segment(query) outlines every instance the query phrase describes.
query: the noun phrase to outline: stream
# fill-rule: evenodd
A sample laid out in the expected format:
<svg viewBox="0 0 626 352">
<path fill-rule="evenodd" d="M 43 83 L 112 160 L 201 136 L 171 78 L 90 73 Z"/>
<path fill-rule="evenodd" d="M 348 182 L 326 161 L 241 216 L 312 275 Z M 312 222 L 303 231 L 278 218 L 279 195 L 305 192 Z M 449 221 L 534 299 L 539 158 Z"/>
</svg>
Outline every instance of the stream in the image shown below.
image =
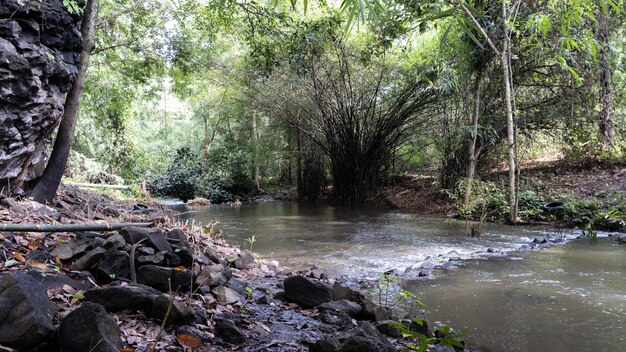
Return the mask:
<svg viewBox="0 0 626 352">
<path fill-rule="evenodd" d="M 572 231 L 557 233 L 552 229 L 540 227 L 513 227 L 488 223 L 481 238 L 466 237 L 463 222 L 447 219 L 373 209 L 362 209 L 304 205 L 290 202 L 268 202 L 259 204 L 244 204 L 239 207 L 224 205 L 201 207 L 174 206 L 181 214 L 179 218 L 204 223 L 217 219 L 229 242 L 244 248 L 250 248 L 249 238 L 255 237 L 251 249 L 265 259 L 273 259 L 296 270 L 317 265 L 336 275 L 371 279 L 390 269 L 403 270 L 432 256 L 444 255 L 462 258 L 462 266 L 457 269 L 436 271 L 437 279 L 412 281 L 404 288 L 421 296 L 427 307 L 429 320 L 444 323 L 472 335 L 466 339 L 469 346 L 482 351 L 626 351 L 626 248 L 602 236 L 595 241 L 574 239 L 579 234 Z M 522 246 L 543 237 L 571 240 L 539 251 L 516 251 Z M 476 255 L 487 251 L 509 255 L 492 256 Z"/>
</svg>

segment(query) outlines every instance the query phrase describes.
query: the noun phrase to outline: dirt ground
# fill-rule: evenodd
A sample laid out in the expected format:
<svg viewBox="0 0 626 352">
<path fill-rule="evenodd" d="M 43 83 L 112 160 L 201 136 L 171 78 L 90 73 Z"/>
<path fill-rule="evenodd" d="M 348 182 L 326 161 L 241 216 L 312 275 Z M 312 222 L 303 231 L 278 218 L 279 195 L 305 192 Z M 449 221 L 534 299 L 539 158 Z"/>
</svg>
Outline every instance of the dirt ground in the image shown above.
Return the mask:
<svg viewBox="0 0 626 352">
<path fill-rule="evenodd" d="M 565 195 L 572 195 L 586 199 L 594 198 L 609 201 L 613 203 L 626 203 L 626 165 L 620 164 L 591 162 L 583 164 L 568 164 L 561 161 L 547 161 L 526 163 L 521 169 L 520 189 L 531 189 L 540 194 L 555 198 Z M 395 177 L 389 184 L 382 187 L 371 199 L 381 202 L 394 209 L 412 212 L 453 216 L 457 214 L 455 203 L 446 193 L 439 188 L 436 177 L 420 175 L 408 175 L 400 177 Z M 493 172 L 483 173 L 482 179 L 505 184 L 507 175 L 506 169 Z"/>
</svg>

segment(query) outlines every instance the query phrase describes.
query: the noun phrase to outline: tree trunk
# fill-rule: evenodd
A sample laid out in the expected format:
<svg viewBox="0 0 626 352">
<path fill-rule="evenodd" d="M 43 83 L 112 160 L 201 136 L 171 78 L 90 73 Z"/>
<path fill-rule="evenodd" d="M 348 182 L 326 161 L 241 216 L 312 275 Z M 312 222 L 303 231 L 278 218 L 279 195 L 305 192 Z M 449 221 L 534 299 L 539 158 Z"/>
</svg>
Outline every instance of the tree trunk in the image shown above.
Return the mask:
<svg viewBox="0 0 626 352">
<path fill-rule="evenodd" d="M 472 122 L 471 139 L 468 150 L 468 156 L 469 154 L 468 162 L 467 175 L 468 183 L 464 198 L 464 207 L 467 208 L 469 204 L 472 195 L 473 181 L 474 179 L 477 161 L 476 154 L 476 145 L 478 134 L 479 119 L 480 115 L 481 93 L 481 85 L 482 71 L 477 74 L 474 88 L 476 93 L 475 98 L 474 113 L 472 117 Z"/>
<path fill-rule="evenodd" d="M 204 134 L 204 156 L 205 160 L 208 160 L 209 152 L 209 133 L 208 128 L 209 130 L 208 121 L 208 114 L 204 114 L 203 116 Z"/>
<path fill-rule="evenodd" d="M 610 58 L 609 37 L 607 20 L 605 11 L 600 8 L 598 19 L 598 28 L 597 37 L 599 45 L 599 69 L 600 99 L 601 109 L 599 117 L 599 130 L 601 138 L 601 146 L 603 151 L 607 151 L 612 146 L 613 132 L 612 118 L 613 114 L 612 99 L 611 75 Z M 606 11 L 609 11 L 608 6 Z"/>
<path fill-rule="evenodd" d="M 258 138 L 259 140 L 257 121 L 256 117 L 256 113 L 252 113 L 252 129 L 254 148 L 254 176 L 255 182 L 256 192 L 260 192 L 260 175 L 259 154 L 259 143 Z"/>
<path fill-rule="evenodd" d="M 507 146 L 509 170 L 509 204 L 510 208 L 509 221 L 513 224 L 518 222 L 517 212 L 516 189 L 516 173 L 515 144 L 516 146 L 514 119 L 512 103 L 511 72 L 509 66 L 510 45 L 509 38 L 509 30 L 507 7 L 507 1 L 503 0 L 502 5 L 503 27 L 504 31 L 503 42 L 503 48 L 500 54 L 503 76 L 505 96 L 505 100 L 507 117 Z"/>
<path fill-rule="evenodd" d="M 91 54 L 94 47 L 94 33 L 97 20 L 99 2 L 96 0 L 88 0 L 85 6 L 81 28 L 83 40 L 83 45 L 77 75 L 71 89 L 66 98 L 64 109 L 64 114 L 57 135 L 50 158 L 42 176 L 37 183 L 31 193 L 31 197 L 36 201 L 42 203 L 46 203 L 52 201 L 60 184 L 69 155 L 70 150 L 73 142 L 76 119 L 80 103 L 80 99 L 84 88 L 84 82 Z"/>
</svg>

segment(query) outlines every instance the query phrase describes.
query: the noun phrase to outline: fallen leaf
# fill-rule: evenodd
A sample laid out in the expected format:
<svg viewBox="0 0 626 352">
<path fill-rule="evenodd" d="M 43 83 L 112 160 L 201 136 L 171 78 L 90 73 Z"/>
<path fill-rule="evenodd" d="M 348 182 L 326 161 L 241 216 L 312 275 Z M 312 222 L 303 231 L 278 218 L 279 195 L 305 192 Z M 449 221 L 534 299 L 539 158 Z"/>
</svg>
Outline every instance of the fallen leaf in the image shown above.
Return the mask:
<svg viewBox="0 0 626 352">
<path fill-rule="evenodd" d="M 48 268 L 46 265 L 40 262 L 33 260 L 28 260 L 26 263 L 29 265 L 36 267 L 43 270 L 47 270 Z"/>
<path fill-rule="evenodd" d="M 16 260 L 22 263 L 24 263 L 26 261 L 24 257 L 19 253 L 18 252 L 14 252 L 14 256 Z"/>
<path fill-rule="evenodd" d="M 177 335 L 176 337 L 179 343 L 184 346 L 191 348 L 197 347 L 201 344 L 200 340 L 190 335 L 182 334 L 181 335 Z"/>
<path fill-rule="evenodd" d="M 40 248 L 40 243 L 37 241 L 32 240 L 28 242 L 27 247 L 28 248 L 31 250 L 35 250 Z"/>
<path fill-rule="evenodd" d="M 62 288 L 65 293 L 72 295 L 76 293 L 76 290 L 72 287 L 66 284 L 64 284 Z"/>
</svg>

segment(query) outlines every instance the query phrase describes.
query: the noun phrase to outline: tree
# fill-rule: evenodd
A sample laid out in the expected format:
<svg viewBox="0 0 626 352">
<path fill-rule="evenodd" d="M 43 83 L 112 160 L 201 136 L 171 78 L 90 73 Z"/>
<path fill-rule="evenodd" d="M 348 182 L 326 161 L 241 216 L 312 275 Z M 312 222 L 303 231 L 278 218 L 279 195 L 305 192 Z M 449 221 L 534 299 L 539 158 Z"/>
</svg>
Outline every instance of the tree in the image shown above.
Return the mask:
<svg viewBox="0 0 626 352">
<path fill-rule="evenodd" d="M 86 74 L 92 50 L 94 49 L 94 33 L 97 21 L 99 0 L 88 0 L 85 7 L 81 27 L 81 33 L 83 37 L 83 47 L 81 54 L 77 75 L 71 89 L 66 98 L 63 115 L 50 158 L 44 172 L 31 192 L 31 197 L 36 201 L 42 203 L 51 202 L 55 195 L 62 178 L 74 138 L 74 131 Z"/>
</svg>

